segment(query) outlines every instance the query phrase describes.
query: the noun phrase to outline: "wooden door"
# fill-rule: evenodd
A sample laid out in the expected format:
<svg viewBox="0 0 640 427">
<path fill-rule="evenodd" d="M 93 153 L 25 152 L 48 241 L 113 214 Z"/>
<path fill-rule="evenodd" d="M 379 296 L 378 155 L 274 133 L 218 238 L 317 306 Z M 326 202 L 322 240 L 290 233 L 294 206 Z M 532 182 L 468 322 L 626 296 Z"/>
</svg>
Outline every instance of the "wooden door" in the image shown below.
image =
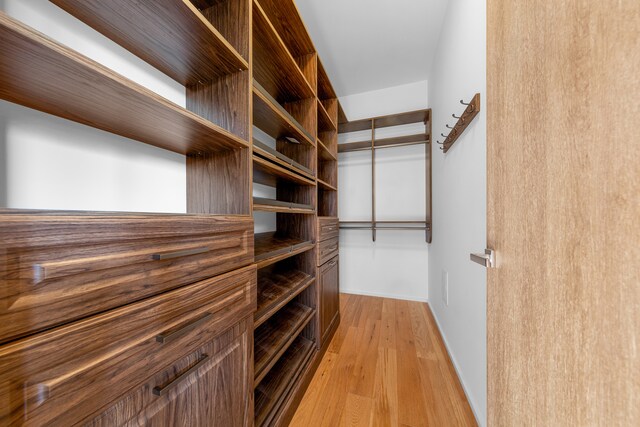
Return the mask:
<svg viewBox="0 0 640 427">
<path fill-rule="evenodd" d="M 154 427 L 210 427 L 217 426 L 234 427 L 248 427 L 253 425 L 253 360 L 251 356 L 253 348 L 253 323 L 251 318 L 244 320 L 197 351 L 181 358 L 150 378 L 145 384 L 131 391 L 83 424 L 87 427 L 108 427 L 136 425 Z"/>
<path fill-rule="evenodd" d="M 320 321 L 322 342 L 324 346 L 324 340 L 339 312 L 339 264 L 337 256 L 319 268 L 319 272 L 320 312 Z"/>
<path fill-rule="evenodd" d="M 522 1 L 488 0 L 488 94 L 487 98 L 488 136 L 488 246 L 497 252 L 498 268 L 488 270 L 488 424 L 493 426 L 520 425 L 556 426 L 637 425 L 640 417 L 640 145 L 637 138 L 640 121 L 640 1 Z"/>
</svg>

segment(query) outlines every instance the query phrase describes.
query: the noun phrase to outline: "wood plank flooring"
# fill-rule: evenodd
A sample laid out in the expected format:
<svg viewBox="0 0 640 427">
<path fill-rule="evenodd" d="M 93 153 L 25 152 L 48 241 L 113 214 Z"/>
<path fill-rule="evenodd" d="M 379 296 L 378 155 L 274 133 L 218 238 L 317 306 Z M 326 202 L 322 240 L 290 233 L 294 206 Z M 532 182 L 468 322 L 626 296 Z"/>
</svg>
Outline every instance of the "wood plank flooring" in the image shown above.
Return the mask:
<svg viewBox="0 0 640 427">
<path fill-rule="evenodd" d="M 366 296 L 340 294 L 341 323 L 290 425 L 294 427 L 337 426 L 394 426 L 403 427 L 438 426 L 475 426 L 476 422 L 427 304 Z"/>
</svg>

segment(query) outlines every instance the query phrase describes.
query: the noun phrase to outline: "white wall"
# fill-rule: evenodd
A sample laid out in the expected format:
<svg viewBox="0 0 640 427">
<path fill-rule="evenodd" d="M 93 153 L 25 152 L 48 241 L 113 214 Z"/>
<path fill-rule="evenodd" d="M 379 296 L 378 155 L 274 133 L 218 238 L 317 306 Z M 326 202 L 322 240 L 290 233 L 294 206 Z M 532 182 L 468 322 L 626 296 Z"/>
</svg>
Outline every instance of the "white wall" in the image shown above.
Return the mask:
<svg viewBox="0 0 640 427">
<path fill-rule="evenodd" d="M 433 160 L 433 240 L 429 256 L 429 301 L 472 407 L 480 424 L 486 425 L 486 269 L 469 261 L 469 252 L 482 252 L 486 245 L 486 115 L 484 105 L 480 113 L 446 155 L 437 150 Z M 446 123 L 453 125 L 452 113 L 460 114 L 464 108 L 459 102 L 460 98 L 468 101 L 477 91 L 481 93 L 481 104 L 486 105 L 486 2 L 482 0 L 450 0 L 437 51 L 429 77 L 430 104 L 434 118 L 433 135 L 447 134 Z M 449 273 L 448 306 L 442 302 L 442 276 L 444 270 Z"/>
<path fill-rule="evenodd" d="M 184 156 L 173 153 L 0 100 L 0 207 L 46 209 L 62 209 L 182 213 L 186 211 L 186 173 Z M 51 38 L 78 51 L 180 105 L 185 106 L 185 92 L 184 87 L 46 0 L 3 0 L 0 6 L 7 14 L 45 34 Z"/>
<path fill-rule="evenodd" d="M 371 231 L 351 230 L 342 229 L 340 233 L 340 284 L 342 292 L 426 301 L 428 294 L 427 278 L 428 274 L 427 258 L 429 249 L 423 231 L 377 231 L 377 242 L 372 242 Z M 425 146 L 409 146 L 376 151 L 376 206 L 377 220 L 425 220 Z M 341 220 L 371 220 L 371 152 L 352 152 L 339 154 L 339 216 Z M 341 98 L 341 102 L 349 119 L 352 120 L 427 108 L 427 81 L 419 82 Z M 378 130 L 375 136 L 380 138 L 424 132 L 424 125 L 409 125 Z M 370 131 L 340 135 L 340 143 L 370 138 Z"/>
</svg>

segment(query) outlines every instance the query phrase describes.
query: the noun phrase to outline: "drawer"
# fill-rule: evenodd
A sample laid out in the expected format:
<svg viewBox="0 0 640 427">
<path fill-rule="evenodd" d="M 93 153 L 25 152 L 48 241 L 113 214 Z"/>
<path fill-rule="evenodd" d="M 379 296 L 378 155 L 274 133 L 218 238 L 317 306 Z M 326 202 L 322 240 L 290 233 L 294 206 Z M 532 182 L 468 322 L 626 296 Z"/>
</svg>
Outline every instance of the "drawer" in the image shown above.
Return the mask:
<svg viewBox="0 0 640 427">
<path fill-rule="evenodd" d="M 338 251 L 339 241 L 338 236 L 330 239 L 318 243 L 318 266 L 322 265 L 337 255 L 338 255 Z"/>
<path fill-rule="evenodd" d="M 338 237 L 339 233 L 339 222 L 338 218 L 334 217 L 318 217 L 317 221 L 318 237 L 318 241 L 323 241 L 331 238 Z"/>
<path fill-rule="evenodd" d="M 145 381 L 164 367 L 193 352 L 243 319 L 252 315 L 256 308 L 256 266 L 248 267 L 191 285 L 15 342 L 0 347 L 0 370 L 3 374 L 0 383 L 0 425 L 71 425 L 94 413 Z"/>
<path fill-rule="evenodd" d="M 7 308 L 0 311 L 0 343 L 12 339 L 111 309 L 248 265 L 253 262 L 253 221 L 248 217 L 203 216 L 193 215 L 111 215 L 47 214 L 35 215 L 7 214 L 0 215 L 0 264 L 4 278 L 0 282 L 0 307 Z"/>
</svg>

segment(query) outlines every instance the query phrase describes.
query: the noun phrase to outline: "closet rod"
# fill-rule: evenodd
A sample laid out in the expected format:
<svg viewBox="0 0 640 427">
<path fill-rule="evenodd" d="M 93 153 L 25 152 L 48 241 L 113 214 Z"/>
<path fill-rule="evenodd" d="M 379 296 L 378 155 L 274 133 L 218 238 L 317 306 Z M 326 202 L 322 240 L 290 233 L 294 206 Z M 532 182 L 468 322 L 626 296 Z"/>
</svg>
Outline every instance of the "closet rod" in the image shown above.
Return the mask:
<svg viewBox="0 0 640 427">
<path fill-rule="evenodd" d="M 373 149 L 376 150 L 384 149 L 389 148 L 393 148 L 407 146 L 419 145 L 423 145 L 429 143 L 426 141 L 415 141 L 417 142 L 412 142 L 390 145 L 378 146 L 374 146 Z M 371 150 L 371 147 L 365 147 L 361 148 L 357 148 L 345 150 L 341 151 L 341 153 L 350 152 L 364 151 L 368 151 Z"/>
<path fill-rule="evenodd" d="M 397 227 L 389 226 L 366 226 L 352 227 L 340 226 L 339 229 L 354 230 L 418 230 L 423 231 L 431 229 L 427 226 L 423 227 L 407 227 L 395 226 Z"/>
</svg>

